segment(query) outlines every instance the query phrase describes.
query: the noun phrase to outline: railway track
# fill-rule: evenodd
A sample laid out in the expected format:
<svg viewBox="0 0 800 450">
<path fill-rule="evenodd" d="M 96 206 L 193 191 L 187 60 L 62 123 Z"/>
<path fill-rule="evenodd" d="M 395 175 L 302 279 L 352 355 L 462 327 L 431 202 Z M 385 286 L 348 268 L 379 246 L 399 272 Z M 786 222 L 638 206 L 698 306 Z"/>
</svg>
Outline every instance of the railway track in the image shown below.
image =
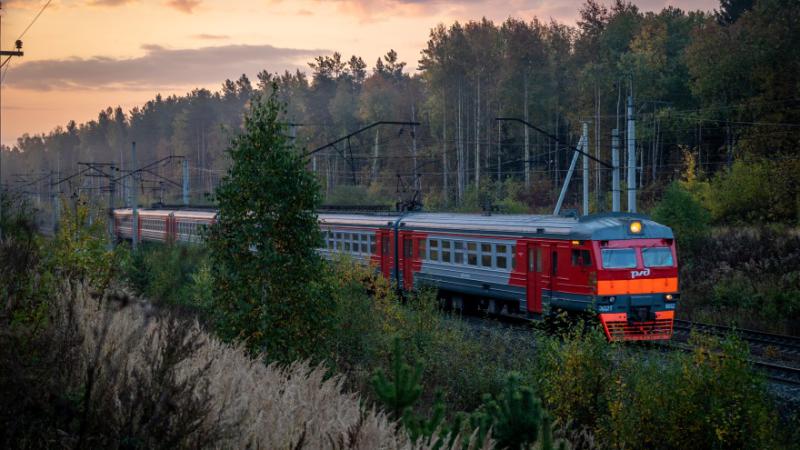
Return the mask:
<svg viewBox="0 0 800 450">
<path fill-rule="evenodd" d="M 666 345 L 672 349 L 690 351 L 691 347 L 687 343 L 689 335 L 693 330 L 716 336 L 723 336 L 734 332 L 749 344 L 753 358 L 749 359 L 753 367 L 763 372 L 770 381 L 794 387 L 800 387 L 800 338 L 746 329 L 675 319 L 674 324 L 674 332 L 673 341 Z"/>
<path fill-rule="evenodd" d="M 661 343 L 662 348 L 668 351 L 691 351 L 692 347 L 687 342 L 689 333 L 693 330 L 717 336 L 723 336 L 733 332 L 737 334 L 750 345 L 753 356 L 750 361 L 753 367 L 762 371 L 771 382 L 793 387 L 800 388 L 800 338 L 751 330 L 679 320 L 675 320 L 674 325 L 676 335 L 672 341 Z M 474 316 L 463 316 L 462 319 L 474 325 L 484 326 L 493 323 L 497 326 L 503 325 L 522 330 L 530 326 L 530 322 L 522 320 L 509 320 L 510 318 L 502 316 L 492 316 L 493 321 L 483 317 L 478 317 Z"/>
<path fill-rule="evenodd" d="M 776 334 L 753 330 L 736 328 L 725 326 L 693 322 L 676 319 L 674 323 L 674 328 L 676 335 L 687 336 L 693 329 L 705 333 L 720 336 L 735 333 L 750 345 L 756 354 L 764 358 L 773 360 L 800 361 L 800 338 L 796 337 Z"/>
</svg>

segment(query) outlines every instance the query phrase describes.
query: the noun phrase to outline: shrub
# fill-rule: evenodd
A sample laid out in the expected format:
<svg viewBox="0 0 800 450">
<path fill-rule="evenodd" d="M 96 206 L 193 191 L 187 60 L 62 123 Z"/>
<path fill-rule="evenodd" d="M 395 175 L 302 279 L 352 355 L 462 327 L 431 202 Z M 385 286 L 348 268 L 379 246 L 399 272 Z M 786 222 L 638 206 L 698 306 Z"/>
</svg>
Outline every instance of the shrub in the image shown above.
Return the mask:
<svg viewBox="0 0 800 450">
<path fill-rule="evenodd" d="M 684 255 L 690 256 L 704 238 L 710 234 L 709 221 L 709 214 L 697 200 L 677 182 L 669 186 L 661 199 L 652 212 L 653 219 L 672 228 L 679 248 L 685 251 Z"/>
<path fill-rule="evenodd" d="M 700 336 L 692 337 L 693 353 L 676 351 L 667 354 L 618 349 L 605 342 L 600 332 L 592 330 L 588 332 L 572 332 L 562 340 L 547 338 L 539 347 L 542 362 L 537 374 L 539 381 L 537 388 L 551 411 L 565 424 L 572 420 L 575 427 L 587 426 L 602 445 L 611 448 L 640 448 L 661 449 L 694 448 L 774 448 L 780 433 L 763 377 L 754 371 L 749 362 L 749 349 L 735 337 L 716 339 Z"/>
<path fill-rule="evenodd" d="M 154 313 L 145 303 L 111 290 L 98 299 L 85 284 L 65 282 L 53 302 L 48 328 L 31 331 L 11 330 L 4 321 L 0 330 L 0 421 L 0 444 L 5 448 L 256 448 L 331 449 L 335 448 L 460 449 L 463 441 L 455 436 L 452 445 L 446 445 L 433 433 L 429 442 L 415 445 L 383 413 L 362 409 L 358 396 L 342 392 L 343 378 L 303 361 L 284 366 L 264 364 L 262 358 L 253 359 L 243 347 L 224 344 L 206 334 L 192 321 Z M 474 443 L 467 448 L 488 448 L 488 441 L 484 447 Z"/>
<path fill-rule="evenodd" d="M 117 273 L 116 255 L 111 249 L 106 225 L 103 219 L 99 218 L 90 223 L 89 218 L 91 206 L 81 198 L 75 201 L 74 209 L 64 205 L 57 233 L 53 241 L 50 254 L 52 258 L 50 262 L 51 266 L 64 277 L 79 280 L 85 280 L 89 283 L 101 289 L 107 286 Z"/>
<path fill-rule="evenodd" d="M 128 253 L 123 265 L 124 277 L 138 293 L 157 303 L 192 307 L 203 310 L 210 306 L 210 296 L 213 291 L 213 284 L 210 273 L 207 250 L 202 246 L 171 244 L 155 244 L 143 243 L 134 251 Z M 127 247 L 121 245 L 122 251 L 128 252 Z M 205 267 L 205 274 L 198 274 Z M 201 283 L 202 287 L 198 288 L 197 283 Z"/>
<path fill-rule="evenodd" d="M 556 416 L 565 420 L 573 420 L 580 424 L 591 427 L 606 413 L 608 401 L 608 388 L 612 382 L 611 368 L 614 364 L 615 350 L 607 341 L 603 333 L 598 329 L 592 329 L 585 333 L 580 325 L 569 333 L 563 341 L 556 338 L 542 337 L 538 350 L 539 366 L 537 372 L 537 386 L 547 406 Z"/>
<path fill-rule="evenodd" d="M 796 223 L 798 217 L 797 202 L 800 163 L 792 160 L 774 161 L 757 159 L 749 161 L 735 161 L 729 170 L 721 172 L 711 180 L 708 206 L 716 223 L 760 223 L 769 222 Z"/>
</svg>

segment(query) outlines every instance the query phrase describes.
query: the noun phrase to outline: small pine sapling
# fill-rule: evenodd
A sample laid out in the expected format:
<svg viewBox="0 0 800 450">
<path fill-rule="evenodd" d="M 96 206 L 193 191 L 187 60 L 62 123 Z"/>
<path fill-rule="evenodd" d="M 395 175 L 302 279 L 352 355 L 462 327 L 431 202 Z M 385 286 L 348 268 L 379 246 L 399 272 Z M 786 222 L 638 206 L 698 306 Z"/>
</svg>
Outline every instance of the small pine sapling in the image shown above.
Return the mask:
<svg viewBox="0 0 800 450">
<path fill-rule="evenodd" d="M 443 427 L 443 423 L 446 411 L 442 393 L 440 391 L 436 393 L 436 397 L 429 419 L 415 414 L 412 407 L 407 407 L 404 411 L 402 420 L 413 442 L 421 438 L 430 438 L 435 432 Z"/>
<path fill-rule="evenodd" d="M 555 443 L 552 434 L 552 420 L 543 408 L 540 400 L 536 398 L 532 389 L 526 386 L 521 385 L 521 377 L 515 373 L 511 373 L 508 378 L 501 394 L 495 400 L 487 396 L 481 408 L 472 415 L 471 424 L 479 430 L 478 436 L 484 436 L 491 429 L 492 437 L 496 440 L 498 447 L 514 450 L 532 448 L 540 450 L 567 449 L 567 443 L 561 439 Z"/>
<path fill-rule="evenodd" d="M 372 379 L 372 384 L 379 399 L 389 410 L 395 419 L 401 419 L 406 408 L 410 407 L 415 403 L 422 393 L 421 379 L 422 375 L 422 366 L 418 361 L 413 368 L 403 361 L 401 352 L 399 339 L 395 339 L 392 366 L 392 379 L 388 378 L 381 369 L 378 369 Z"/>
</svg>

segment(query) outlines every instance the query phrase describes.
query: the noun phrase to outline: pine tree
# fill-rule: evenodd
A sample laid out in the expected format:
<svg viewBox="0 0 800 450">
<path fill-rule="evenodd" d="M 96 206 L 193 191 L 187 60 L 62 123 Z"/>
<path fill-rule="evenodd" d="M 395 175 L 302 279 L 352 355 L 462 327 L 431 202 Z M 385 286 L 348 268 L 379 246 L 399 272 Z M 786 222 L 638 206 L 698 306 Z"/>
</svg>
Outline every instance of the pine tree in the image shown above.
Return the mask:
<svg viewBox="0 0 800 450">
<path fill-rule="evenodd" d="M 379 399 L 388 409 L 395 419 L 401 419 L 407 408 L 413 406 L 422 393 L 421 379 L 422 375 L 422 365 L 417 361 L 413 368 L 403 361 L 399 339 L 395 339 L 394 343 L 391 379 L 387 377 L 380 368 L 372 378 L 372 384 Z"/>
<path fill-rule="evenodd" d="M 321 240 L 315 210 L 320 202 L 319 185 L 314 175 L 308 172 L 303 157 L 293 148 L 286 129 L 278 120 L 281 109 L 278 99 L 277 86 L 273 81 L 272 91 L 266 98 L 254 96 L 244 122 L 244 131 L 234 139 L 228 150 L 232 165 L 215 194 L 220 209 L 216 223 L 211 227 L 208 242 L 213 263 L 213 274 L 215 279 L 214 316 L 219 334 L 229 339 L 242 339 L 253 352 L 265 351 L 271 360 L 288 361 L 318 355 L 328 336 L 331 303 L 323 285 L 318 281 L 323 268 L 321 259 L 315 250 Z"/>
</svg>

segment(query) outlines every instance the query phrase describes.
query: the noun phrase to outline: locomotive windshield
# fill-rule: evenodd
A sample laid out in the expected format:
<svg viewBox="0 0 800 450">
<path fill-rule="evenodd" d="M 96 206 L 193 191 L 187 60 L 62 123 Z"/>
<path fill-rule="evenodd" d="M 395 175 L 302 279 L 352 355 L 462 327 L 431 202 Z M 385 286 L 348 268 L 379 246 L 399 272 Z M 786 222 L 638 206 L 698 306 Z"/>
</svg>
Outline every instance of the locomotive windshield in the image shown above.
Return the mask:
<svg viewBox="0 0 800 450">
<path fill-rule="evenodd" d="M 674 265 L 672 252 L 669 247 L 655 247 L 653 248 L 648 248 L 642 249 L 643 262 L 645 267 L 670 267 Z"/>
<path fill-rule="evenodd" d="M 633 248 L 628 248 L 624 249 L 602 249 L 602 256 L 603 268 L 610 269 L 621 269 L 634 268 L 637 266 L 636 253 Z"/>
</svg>

